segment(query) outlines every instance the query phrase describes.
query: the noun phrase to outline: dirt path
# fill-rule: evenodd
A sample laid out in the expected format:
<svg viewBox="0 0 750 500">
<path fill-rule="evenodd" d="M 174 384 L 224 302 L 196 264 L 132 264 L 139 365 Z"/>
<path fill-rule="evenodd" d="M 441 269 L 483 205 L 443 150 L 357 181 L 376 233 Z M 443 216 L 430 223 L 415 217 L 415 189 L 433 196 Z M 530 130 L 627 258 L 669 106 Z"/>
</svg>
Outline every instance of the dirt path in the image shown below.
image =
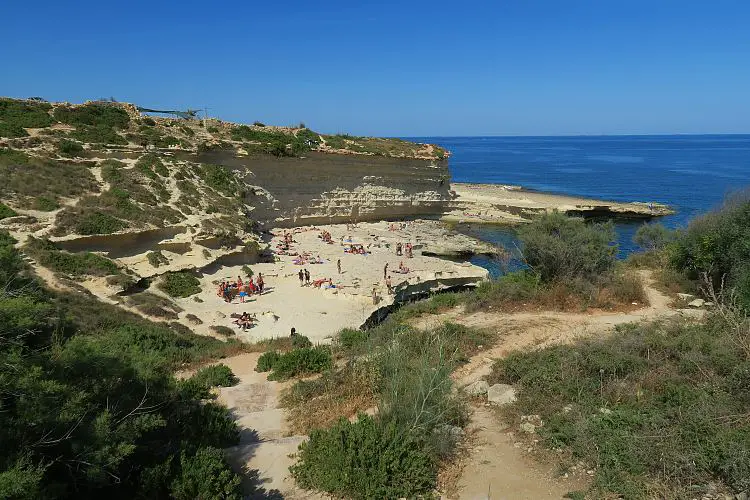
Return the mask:
<svg viewBox="0 0 750 500">
<path fill-rule="evenodd" d="M 700 312 L 670 309 L 670 298 L 653 288 L 650 274 L 642 271 L 650 306 L 628 313 L 601 314 L 543 312 L 510 314 L 498 313 L 465 313 L 458 309 L 437 317 L 429 317 L 419 322 L 419 327 L 429 327 L 447 320 L 474 327 L 496 329 L 500 340 L 494 347 L 475 356 L 465 365 L 453 374 L 458 387 L 464 387 L 489 375 L 495 359 L 501 358 L 514 351 L 573 341 L 580 338 L 604 335 L 612 331 L 616 325 L 678 314 L 694 316 Z M 561 498 L 570 491 L 586 489 L 586 479 L 578 477 L 561 478 L 557 475 L 553 465 L 544 465 L 534 461 L 529 455 L 528 448 L 515 438 L 516 424 L 510 425 L 501 421 L 491 407 L 478 404 L 473 406 L 471 421 L 467 431 L 473 445 L 456 485 L 457 498 L 476 499 L 542 499 Z"/>
<path fill-rule="evenodd" d="M 220 389 L 219 398 L 231 411 L 239 426 L 241 431 L 239 444 L 226 450 L 229 460 L 237 472 L 244 472 L 245 490 L 249 498 L 273 498 L 300 499 L 321 497 L 298 489 L 290 475 L 289 468 L 294 460 L 289 456 L 295 454 L 299 444 L 304 440 L 305 436 L 284 437 L 286 425 L 283 411 L 279 406 L 279 392 L 286 385 L 266 380 L 267 374 L 254 372 L 260 353 L 247 353 L 222 360 L 240 380 L 236 386 Z"/>
</svg>

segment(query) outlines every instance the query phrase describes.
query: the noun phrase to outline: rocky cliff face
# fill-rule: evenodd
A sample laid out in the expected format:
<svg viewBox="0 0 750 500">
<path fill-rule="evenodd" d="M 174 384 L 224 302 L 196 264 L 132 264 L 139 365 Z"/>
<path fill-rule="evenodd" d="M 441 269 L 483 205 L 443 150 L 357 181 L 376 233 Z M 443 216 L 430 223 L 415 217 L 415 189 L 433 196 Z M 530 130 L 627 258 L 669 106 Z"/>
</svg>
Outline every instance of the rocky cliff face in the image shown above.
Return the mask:
<svg viewBox="0 0 750 500">
<path fill-rule="evenodd" d="M 267 227 L 295 226 L 313 224 L 367 221 L 441 214 L 449 201 L 449 182 L 448 161 L 360 155 L 346 155 L 312 152 L 301 158 L 276 157 L 268 155 L 238 156 L 232 151 L 212 151 L 199 155 L 198 162 L 224 165 L 236 170 L 248 187 L 245 204 L 255 207 L 250 217 Z"/>
</svg>

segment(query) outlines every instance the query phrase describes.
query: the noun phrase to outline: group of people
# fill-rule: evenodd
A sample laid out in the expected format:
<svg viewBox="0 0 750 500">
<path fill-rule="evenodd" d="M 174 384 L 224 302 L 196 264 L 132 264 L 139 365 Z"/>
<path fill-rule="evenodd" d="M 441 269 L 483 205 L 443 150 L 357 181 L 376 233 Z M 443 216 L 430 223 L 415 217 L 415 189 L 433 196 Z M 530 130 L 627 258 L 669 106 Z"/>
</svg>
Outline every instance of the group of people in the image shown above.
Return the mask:
<svg viewBox="0 0 750 500">
<path fill-rule="evenodd" d="M 243 331 L 253 327 L 255 322 L 257 321 L 255 314 L 251 315 L 247 312 L 243 312 L 233 323 L 240 327 Z"/>
<path fill-rule="evenodd" d="M 345 254 L 346 253 L 353 254 L 365 255 L 368 253 L 362 244 L 349 244 L 349 246 L 344 249 Z"/>
<path fill-rule="evenodd" d="M 319 239 L 320 237 L 325 243 L 329 244 L 333 244 L 333 241 L 331 233 L 325 230 L 322 230 L 319 235 Z"/>
<path fill-rule="evenodd" d="M 304 254 L 298 255 L 296 259 L 292 262 L 297 265 L 314 264 L 323 264 L 324 260 L 318 255 L 314 257 L 306 251 Z"/>
<path fill-rule="evenodd" d="M 247 282 L 243 282 L 242 278 L 239 275 L 236 282 L 223 281 L 219 286 L 217 295 L 223 298 L 227 303 L 231 303 L 235 296 L 239 295 L 240 299 L 240 303 L 244 303 L 247 297 L 254 294 L 262 294 L 264 289 L 264 280 L 262 274 L 259 272 L 254 283 L 252 277 L 248 278 Z"/>
<path fill-rule="evenodd" d="M 401 242 L 397 242 L 396 247 L 396 256 L 400 256 L 404 255 L 404 250 L 408 259 L 413 257 L 413 247 L 411 243 L 407 243 L 403 246 Z"/>
</svg>

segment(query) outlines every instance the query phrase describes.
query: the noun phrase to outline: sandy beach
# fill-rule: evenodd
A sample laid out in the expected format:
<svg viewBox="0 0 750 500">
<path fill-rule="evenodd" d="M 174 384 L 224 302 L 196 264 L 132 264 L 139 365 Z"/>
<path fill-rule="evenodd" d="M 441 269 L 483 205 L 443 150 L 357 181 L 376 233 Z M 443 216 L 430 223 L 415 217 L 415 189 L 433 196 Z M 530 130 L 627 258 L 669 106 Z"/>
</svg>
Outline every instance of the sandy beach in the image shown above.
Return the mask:
<svg viewBox="0 0 750 500">
<path fill-rule="evenodd" d="M 190 326 L 200 333 L 211 334 L 210 326 L 231 326 L 239 339 L 249 342 L 278 337 L 288 336 L 292 327 L 315 342 L 324 342 L 342 328 L 358 328 L 377 310 L 426 292 L 477 284 L 488 277 L 486 269 L 464 262 L 448 260 L 423 254 L 486 249 L 484 245 L 466 236 L 450 232 L 438 221 L 419 220 L 408 222 L 361 223 L 356 225 L 326 225 L 274 230 L 269 233 L 275 262 L 258 263 L 250 266 L 255 275 L 262 273 L 266 288 L 262 295 L 253 295 L 242 304 L 237 296 L 229 304 L 217 295 L 218 284 L 224 281 L 236 281 L 239 276 L 247 280 L 241 266 L 225 266 L 213 273 L 204 274 L 201 280 L 201 294 L 176 301 L 185 311 L 179 315 L 183 320 L 188 313 L 197 316 L 204 323 Z M 258 318 L 255 327 L 243 331 L 233 324 L 231 314 L 246 312 Z M 276 247 L 283 242 L 285 233 L 292 234 L 293 242 L 288 253 L 309 255 L 304 264 L 299 264 L 299 255 L 285 255 Z M 396 245 L 413 244 L 413 258 L 408 258 L 404 249 L 401 256 L 396 255 Z M 300 285 L 299 270 L 309 270 L 311 284 Z M 362 246 L 366 254 L 345 253 L 352 244 Z M 386 276 L 391 276 L 392 292 L 388 291 L 383 273 L 387 264 Z M 331 233 L 331 243 L 324 242 L 320 237 L 323 231 Z M 315 281 L 329 278 L 333 286 L 324 283 L 319 287 L 314 286 Z M 410 271 L 398 273 L 401 262 Z M 337 262 L 340 258 L 342 274 L 338 273 Z M 373 302 L 373 290 L 378 298 Z"/>
<path fill-rule="evenodd" d="M 667 215 L 674 213 L 668 206 L 650 201 L 624 203 L 591 199 L 532 191 L 516 186 L 496 184 L 481 184 L 451 183 L 451 190 L 456 194 L 450 209 L 442 216 L 442 220 L 453 222 L 493 223 L 504 224 L 518 224 L 528 222 L 533 216 L 542 212 L 557 210 L 571 215 L 645 219 Z"/>
</svg>

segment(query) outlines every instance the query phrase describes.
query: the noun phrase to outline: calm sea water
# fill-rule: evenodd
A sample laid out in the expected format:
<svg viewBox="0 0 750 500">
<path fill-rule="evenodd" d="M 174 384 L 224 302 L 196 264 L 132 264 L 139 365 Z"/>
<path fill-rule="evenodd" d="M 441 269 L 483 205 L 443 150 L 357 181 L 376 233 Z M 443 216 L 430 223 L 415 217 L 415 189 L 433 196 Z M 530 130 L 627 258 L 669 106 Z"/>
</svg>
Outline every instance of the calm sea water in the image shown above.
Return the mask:
<svg viewBox="0 0 750 500">
<path fill-rule="evenodd" d="M 706 135 L 702 136 L 610 136 L 588 137 L 433 137 L 411 138 L 419 141 L 439 144 L 452 152 L 450 166 L 453 181 L 461 182 L 515 184 L 534 190 L 620 201 L 662 202 L 673 206 L 678 213 L 660 220 L 669 227 L 685 226 L 690 219 L 719 205 L 726 195 L 750 186 L 750 135 Z M 465 230 L 487 241 L 508 245 L 512 243 L 512 233 L 495 227 L 466 227 Z M 622 257 L 636 248 L 631 239 L 639 223 L 617 223 L 617 233 Z M 484 259 L 476 260 L 496 274 L 497 265 Z"/>
</svg>

